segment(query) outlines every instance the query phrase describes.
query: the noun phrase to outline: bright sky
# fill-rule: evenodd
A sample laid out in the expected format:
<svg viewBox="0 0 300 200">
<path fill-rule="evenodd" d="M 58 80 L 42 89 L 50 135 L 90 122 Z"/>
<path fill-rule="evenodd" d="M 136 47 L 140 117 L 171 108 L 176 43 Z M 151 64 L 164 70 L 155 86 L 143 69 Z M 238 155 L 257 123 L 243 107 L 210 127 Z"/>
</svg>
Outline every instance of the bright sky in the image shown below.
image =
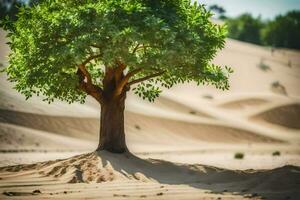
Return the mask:
<svg viewBox="0 0 300 200">
<path fill-rule="evenodd" d="M 250 13 L 254 16 L 256 17 L 260 15 L 264 19 L 271 19 L 275 17 L 276 15 L 280 14 L 284 14 L 288 11 L 293 10 L 300 10 L 300 0 L 197 0 L 199 3 L 209 5 L 216 4 L 223 7 L 226 11 L 226 15 L 229 16 L 233 16 L 233 17 L 246 12 Z"/>
</svg>

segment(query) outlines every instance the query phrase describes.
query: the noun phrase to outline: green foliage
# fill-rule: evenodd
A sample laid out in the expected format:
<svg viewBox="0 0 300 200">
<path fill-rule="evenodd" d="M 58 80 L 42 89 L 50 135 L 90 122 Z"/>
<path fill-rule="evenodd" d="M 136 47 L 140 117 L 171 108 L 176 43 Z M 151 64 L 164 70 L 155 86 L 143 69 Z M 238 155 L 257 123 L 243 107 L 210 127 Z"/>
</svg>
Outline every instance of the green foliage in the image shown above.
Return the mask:
<svg viewBox="0 0 300 200">
<path fill-rule="evenodd" d="M 243 14 L 238 17 L 234 18 L 230 18 L 226 20 L 227 25 L 229 34 L 227 35 L 231 38 L 239 40 L 256 44 L 261 44 L 261 40 L 260 33 L 261 29 L 264 25 L 259 17 L 257 18 L 252 17 L 252 16 L 253 15 L 245 13 L 247 14 Z"/>
<path fill-rule="evenodd" d="M 144 99 L 146 99 L 151 102 L 153 102 L 156 97 L 158 97 L 161 92 L 161 89 L 157 86 L 155 84 L 151 84 L 151 81 L 146 82 L 148 83 L 142 82 L 137 86 L 138 87 L 133 88 L 134 93 L 138 95 L 140 97 Z"/>
<path fill-rule="evenodd" d="M 261 17 L 255 18 L 248 14 L 243 14 L 238 17 L 234 18 L 228 18 L 226 21 L 228 27 L 229 37 L 235 39 L 256 44 L 264 45 L 268 45 L 274 47 L 282 47 L 289 48 L 300 49 L 300 11 L 292 11 L 284 15 L 279 15 L 273 20 L 267 22 L 263 22 L 260 18 Z"/>
<path fill-rule="evenodd" d="M 264 44 L 276 47 L 282 47 L 289 48 L 300 49 L 300 11 L 292 11 L 283 16 L 281 15 L 280 15 L 275 18 L 275 20 L 269 22 L 266 27 L 262 30 L 262 36 L 264 43 Z"/>
<path fill-rule="evenodd" d="M 237 152 L 239 153 L 235 153 L 234 158 L 237 159 L 243 159 L 244 157 L 244 153 L 243 153 Z"/>
<path fill-rule="evenodd" d="M 211 13 L 202 5 L 193 4 L 188 0 L 106 0 L 100 1 L 88 0 L 82 1 L 76 0 L 72 1 L 66 0 L 55 1 L 45 0 L 31 7 L 27 6 L 20 7 L 17 22 L 5 21 L 1 24 L 8 32 L 9 44 L 12 51 L 9 57 L 9 65 L 6 69 L 10 81 L 17 83 L 15 88 L 29 98 L 34 94 L 46 96 L 46 101 L 51 102 L 55 99 L 65 100 L 70 103 L 77 101 L 84 102 L 86 94 L 79 89 L 79 78 L 77 74 L 78 65 L 84 62 L 92 54 L 101 56 L 88 64 L 87 68 L 92 77 L 93 84 L 101 86 L 105 68 L 116 68 L 116 59 L 127 65 L 127 71 L 142 68 L 132 79 L 136 79 L 150 75 L 155 71 L 165 72 L 159 77 L 137 84 L 134 90 L 137 95 L 152 102 L 161 92 L 161 87 L 169 88 L 178 83 L 194 81 L 199 84 L 211 84 L 222 90 L 229 89 L 228 78 L 233 69 L 227 67 L 223 68 L 209 63 L 220 49 L 224 47 L 226 32 L 225 27 L 214 24 L 210 21 Z"/>
</svg>

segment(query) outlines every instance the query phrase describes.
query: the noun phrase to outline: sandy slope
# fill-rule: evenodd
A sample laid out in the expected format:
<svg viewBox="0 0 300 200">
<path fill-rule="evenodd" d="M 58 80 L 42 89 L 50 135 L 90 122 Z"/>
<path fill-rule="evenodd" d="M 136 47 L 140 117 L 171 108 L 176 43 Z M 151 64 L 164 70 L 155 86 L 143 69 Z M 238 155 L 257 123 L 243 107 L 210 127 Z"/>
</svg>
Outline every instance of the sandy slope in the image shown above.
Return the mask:
<svg viewBox="0 0 300 200">
<path fill-rule="evenodd" d="M 290 105 L 285 105 L 271 109 L 268 110 L 264 112 L 262 112 L 252 117 L 256 120 L 270 123 L 274 125 L 279 125 L 287 128 L 299 130 L 300 128 L 300 104 L 288 104 Z"/>
<path fill-rule="evenodd" d="M 14 91 L 3 73 L 0 77 L 0 166 L 7 166 L 0 168 L 0 199 L 56 199 L 80 199 L 84 198 L 99 199 L 218 199 L 263 199 L 299 199 L 299 184 L 300 148 L 299 111 L 300 99 L 300 91 L 297 87 L 300 83 L 300 52 L 285 50 L 276 50 L 272 55 L 269 49 L 228 39 L 225 50 L 219 53 L 214 62 L 218 64 L 232 66 L 235 71 L 231 79 L 231 91 L 216 91 L 211 87 L 197 87 L 192 84 L 181 85 L 165 91 L 162 96 L 154 103 L 145 102 L 130 93 L 126 107 L 126 129 L 128 145 L 133 154 L 121 155 L 112 155 L 106 152 L 85 154 L 92 151 L 97 147 L 99 123 L 99 107 L 93 99 L 88 99 L 85 105 L 76 104 L 70 105 L 58 101 L 49 105 L 36 96 L 25 102 L 24 97 Z M 0 45 L 0 62 L 5 64 L 8 51 L 7 45 Z M 234 159 L 234 154 L 238 152 L 244 153 L 244 159 Z M 4 44 L 4 34 L 0 30 L 1 44 Z M 268 66 L 267 70 L 260 67 L 262 62 Z M 276 151 L 280 151 L 280 156 L 271 156 Z M 24 163 L 35 163 L 42 160 L 42 163 L 28 165 Z M 22 164 L 11 168 L 6 165 Z"/>
</svg>

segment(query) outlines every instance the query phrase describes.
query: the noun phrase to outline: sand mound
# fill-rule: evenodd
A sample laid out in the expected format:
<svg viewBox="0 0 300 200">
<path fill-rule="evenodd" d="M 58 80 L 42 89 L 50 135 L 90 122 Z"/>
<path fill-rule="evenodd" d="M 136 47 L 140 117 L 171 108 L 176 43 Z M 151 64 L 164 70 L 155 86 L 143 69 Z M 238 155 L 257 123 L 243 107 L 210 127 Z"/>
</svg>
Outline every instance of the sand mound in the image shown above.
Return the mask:
<svg viewBox="0 0 300 200">
<path fill-rule="evenodd" d="M 230 192 L 250 193 L 267 197 L 278 197 L 281 195 L 291 195 L 294 197 L 300 196 L 297 186 L 300 180 L 300 167 L 287 166 L 271 170 L 258 171 L 250 170 L 247 171 L 229 170 L 200 165 L 181 165 L 159 160 L 143 160 L 129 153 L 121 154 L 114 154 L 103 151 L 75 156 L 67 159 L 51 161 L 28 165 L 21 165 L 4 167 L 0 168 L 0 186 L 11 187 L 30 186 L 38 182 L 39 188 L 41 185 L 50 186 L 55 184 L 72 183 L 96 183 L 117 182 L 120 186 L 124 181 L 128 187 L 129 182 L 136 181 L 143 183 L 177 184 L 184 184 L 196 188 L 210 190 L 215 193 Z M 19 192 L 18 196 L 23 196 Z M 88 196 L 89 192 L 84 194 Z"/>
<path fill-rule="evenodd" d="M 248 98 L 246 99 L 236 100 L 227 102 L 219 105 L 219 107 L 231 109 L 241 109 L 246 107 L 259 106 L 268 103 L 269 101 L 264 99 L 258 98 Z"/>
<path fill-rule="evenodd" d="M 300 179 L 300 168 L 295 166 L 287 166 L 271 170 L 248 170 L 244 171 L 236 170 L 230 170 L 196 164 L 195 165 L 177 164 L 162 160 L 150 159 L 144 160 L 128 152 L 123 154 L 115 154 L 104 151 L 100 151 L 74 156 L 69 158 L 52 161 L 41 162 L 35 164 L 0 167 L 1 181 L 8 181 L 17 177 L 33 176 L 47 177 L 51 177 L 67 183 L 79 183 L 106 182 L 124 180 L 136 180 L 144 182 L 155 181 L 166 183 L 191 182 L 211 183 L 212 182 L 224 183 L 236 181 L 242 181 L 254 179 L 258 181 L 269 177 L 273 177 L 279 180 L 282 177 L 288 177 L 293 174 Z M 294 179 L 291 179 L 289 185 L 273 185 L 272 188 L 277 189 L 287 189 L 291 184 L 295 184 Z M 271 187 L 265 183 L 255 188 L 265 189 Z M 287 178 L 285 178 L 281 181 L 288 182 Z"/>
<path fill-rule="evenodd" d="M 101 152 L 96 152 L 75 156 L 71 158 L 26 165 L 20 165 L 4 167 L 0 168 L 0 173 L 3 180 L 9 180 L 13 177 L 19 176 L 25 178 L 34 174 L 34 176 L 49 177 L 62 181 L 65 183 L 90 183 L 94 182 L 98 183 L 103 182 L 107 182 L 121 180 L 136 180 L 144 182 L 153 181 L 151 178 L 147 178 L 144 174 L 140 173 L 138 169 L 151 165 L 151 162 L 140 159 L 129 153 L 119 155 L 117 154 L 113 154 L 103 151 Z M 151 170 L 146 172 L 152 173 Z"/>
<path fill-rule="evenodd" d="M 282 126 L 293 129 L 300 129 L 300 104 L 289 104 L 291 105 L 286 105 L 277 107 L 261 113 L 256 115 L 252 117 L 254 120 L 262 121 Z"/>
</svg>

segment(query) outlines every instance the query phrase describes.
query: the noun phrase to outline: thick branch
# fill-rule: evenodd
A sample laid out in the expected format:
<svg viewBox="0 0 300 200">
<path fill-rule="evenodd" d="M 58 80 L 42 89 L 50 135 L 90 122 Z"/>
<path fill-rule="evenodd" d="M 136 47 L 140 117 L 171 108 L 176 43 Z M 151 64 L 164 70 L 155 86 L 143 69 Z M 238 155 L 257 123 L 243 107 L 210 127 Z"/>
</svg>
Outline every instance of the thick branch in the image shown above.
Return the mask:
<svg viewBox="0 0 300 200">
<path fill-rule="evenodd" d="M 115 69 L 115 84 L 118 85 L 121 80 L 122 79 L 124 75 L 123 74 L 124 69 L 125 71 L 126 66 L 125 64 L 118 60 L 116 62 L 118 67 Z"/>
<path fill-rule="evenodd" d="M 79 68 L 77 72 L 77 73 L 79 76 L 79 88 L 85 92 L 93 97 L 100 103 L 102 102 L 102 89 L 99 87 L 95 85 L 85 82 L 84 83 L 85 76 L 81 70 Z"/>
<path fill-rule="evenodd" d="M 159 72 L 146 76 L 132 81 L 128 82 L 129 87 L 130 86 L 137 83 L 147 80 L 148 80 L 161 75 L 166 72 L 164 71 L 160 71 L 162 72 Z"/>
<path fill-rule="evenodd" d="M 81 64 L 79 65 L 79 69 L 83 74 L 85 78 L 86 76 L 87 82 L 88 84 L 92 84 L 92 81 L 90 73 L 88 72 L 85 66 L 86 65 Z"/>
<path fill-rule="evenodd" d="M 142 70 L 142 68 L 138 68 L 133 70 L 129 72 L 128 72 L 124 78 L 124 80 L 125 78 L 128 83 L 129 78 L 133 76 Z"/>
<path fill-rule="evenodd" d="M 92 79 L 90 74 L 86 68 L 86 66 L 85 65 L 92 60 L 98 57 L 100 57 L 100 55 L 93 55 L 88 58 L 81 64 L 79 66 L 77 73 L 80 77 L 80 83 L 79 81 L 80 88 L 88 94 L 92 96 L 100 103 L 102 102 L 102 89 L 96 85 L 95 86 L 92 82 Z M 85 77 L 87 81 L 85 83 Z"/>
<path fill-rule="evenodd" d="M 87 83 L 90 84 L 92 84 L 92 80 L 90 74 L 86 68 L 86 64 L 90 62 L 92 60 L 101 56 L 100 54 L 96 55 L 93 55 L 87 58 L 83 63 L 79 65 L 79 68 L 80 70 L 87 79 Z"/>
<path fill-rule="evenodd" d="M 135 69 L 127 73 L 124 77 L 119 83 L 116 88 L 115 92 L 115 96 L 117 96 L 121 94 L 125 86 L 128 82 L 130 78 L 142 70 L 142 68 L 138 68 L 136 69 Z"/>
<path fill-rule="evenodd" d="M 85 60 L 81 65 L 85 65 L 84 66 L 91 61 L 96 58 L 98 58 L 102 56 L 99 54 L 95 55 L 92 55 Z"/>
</svg>

